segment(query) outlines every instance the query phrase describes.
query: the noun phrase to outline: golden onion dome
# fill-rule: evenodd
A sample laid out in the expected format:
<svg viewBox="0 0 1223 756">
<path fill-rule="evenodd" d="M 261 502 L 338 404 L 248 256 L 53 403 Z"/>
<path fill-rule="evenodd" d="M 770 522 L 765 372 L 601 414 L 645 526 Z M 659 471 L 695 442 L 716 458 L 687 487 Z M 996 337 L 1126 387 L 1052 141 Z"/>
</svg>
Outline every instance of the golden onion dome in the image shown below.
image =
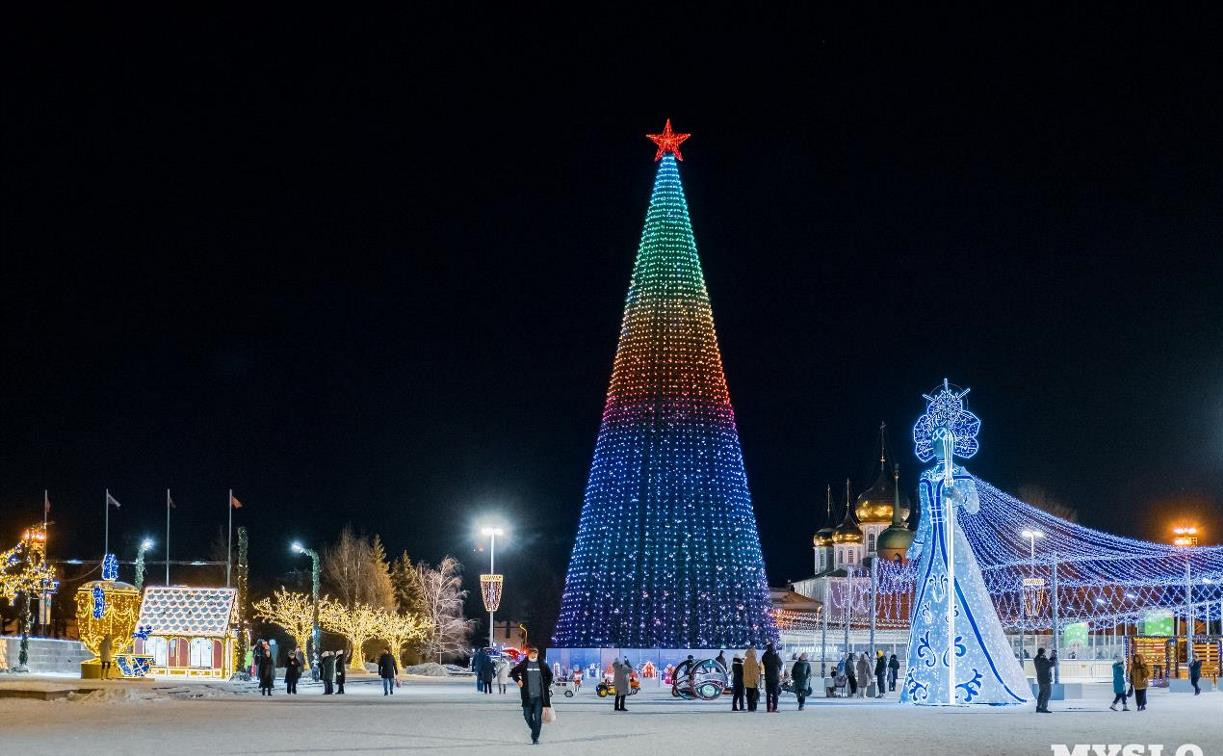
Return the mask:
<svg viewBox="0 0 1223 756">
<path fill-rule="evenodd" d="M 816 547 L 827 547 L 833 545 L 833 539 L 834 529 L 826 526 L 815 533 L 812 544 Z"/>
<path fill-rule="evenodd" d="M 847 510 L 844 520 L 833 532 L 832 537 L 832 541 L 837 544 L 859 544 L 863 542 L 863 532 L 854 521 L 849 511 Z"/>
<path fill-rule="evenodd" d="M 892 477 L 881 464 L 881 469 L 878 477 L 872 486 L 858 496 L 854 508 L 856 520 L 861 523 L 878 524 L 891 523 L 893 518 L 893 508 L 894 494 Z M 909 515 L 909 506 L 907 498 L 901 498 L 901 520 L 906 521 Z"/>
<path fill-rule="evenodd" d="M 907 551 L 914 539 L 915 533 L 902 525 L 892 524 L 878 536 L 876 547 L 878 555 L 883 559 L 889 561 L 905 561 Z"/>
</svg>

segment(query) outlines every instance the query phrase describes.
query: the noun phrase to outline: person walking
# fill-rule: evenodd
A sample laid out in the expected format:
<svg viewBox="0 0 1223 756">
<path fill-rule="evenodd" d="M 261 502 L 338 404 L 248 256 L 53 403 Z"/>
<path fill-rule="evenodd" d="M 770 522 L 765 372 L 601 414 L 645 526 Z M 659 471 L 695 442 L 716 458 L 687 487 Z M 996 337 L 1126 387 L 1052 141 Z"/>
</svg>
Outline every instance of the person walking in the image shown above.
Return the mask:
<svg viewBox="0 0 1223 756">
<path fill-rule="evenodd" d="M 1119 658 L 1112 664 L 1112 683 L 1115 696 L 1110 709 L 1117 712 L 1117 702 L 1121 702 L 1123 711 L 1129 711 L 1128 705 L 1127 689 L 1125 675 L 1124 664 Z"/>
<path fill-rule="evenodd" d="M 743 664 L 743 676 L 748 712 L 756 712 L 758 704 L 761 669 L 754 647 L 748 647 Z"/>
<path fill-rule="evenodd" d="M 301 675 L 301 670 L 302 666 L 295 649 L 289 652 L 286 662 L 285 674 L 284 678 L 286 686 L 286 694 L 293 695 L 297 693 L 296 685 Z"/>
<path fill-rule="evenodd" d="M 888 662 L 888 688 L 889 692 L 894 692 L 895 690 L 900 665 L 896 654 L 892 654 Z"/>
<path fill-rule="evenodd" d="M 510 666 L 509 662 L 507 658 L 501 658 L 496 665 L 496 674 L 495 676 L 499 693 L 503 695 L 507 692 L 508 677 Z M 580 684 L 580 682 L 575 682 L 575 690 Z M 580 672 L 575 676 L 580 678 Z"/>
<path fill-rule="evenodd" d="M 335 661 L 333 651 L 323 651 L 320 660 L 320 678 L 324 686 L 324 695 L 332 695 L 334 691 Z"/>
<path fill-rule="evenodd" d="M 732 689 L 732 711 L 741 711 L 745 710 L 745 706 L 744 701 L 745 697 L 744 672 L 744 667 L 742 658 L 735 654 L 732 661 L 731 671 Z"/>
<path fill-rule="evenodd" d="M 109 679 L 113 660 L 113 640 L 112 635 L 106 634 L 102 640 L 99 650 L 99 657 L 101 664 L 101 669 L 100 673 L 102 679 Z"/>
<path fill-rule="evenodd" d="M 773 644 L 768 643 L 761 660 L 765 676 L 766 712 L 777 712 L 780 692 L 782 659 L 776 651 Z"/>
<path fill-rule="evenodd" d="M 266 640 L 262 644 L 263 652 L 260 658 L 258 674 L 260 691 L 262 695 L 271 696 L 274 685 L 275 667 L 275 659 Z"/>
<path fill-rule="evenodd" d="M 811 676 L 811 669 L 806 652 L 800 654 L 798 659 L 794 664 L 791 670 L 791 682 L 796 695 L 799 711 L 804 710 L 806 697 L 811 694 L 810 680 Z"/>
<path fill-rule="evenodd" d="M 877 651 L 875 665 L 875 675 L 877 687 L 877 693 L 876 698 L 881 698 L 885 697 L 887 690 L 886 678 L 887 674 L 887 658 L 882 650 Z"/>
<path fill-rule="evenodd" d="M 496 669 L 499 659 L 496 659 L 490 654 L 487 659 L 482 674 L 482 681 L 485 694 L 492 694 L 493 690 L 493 682 L 496 675 Z"/>
<path fill-rule="evenodd" d="M 1045 649 L 1040 647 L 1033 661 L 1036 672 L 1038 687 L 1037 707 L 1035 712 L 1044 713 L 1051 713 L 1048 709 L 1048 703 L 1051 693 L 1053 667 L 1057 665 L 1057 655 L 1055 650 L 1052 656 L 1045 656 Z"/>
<path fill-rule="evenodd" d="M 1130 669 L 1130 680 L 1133 688 L 1137 711 L 1146 711 L 1146 696 L 1150 678 L 1150 670 L 1140 653 L 1134 653 Z"/>
<path fill-rule="evenodd" d="M 391 652 L 389 646 L 384 648 L 378 659 L 378 672 L 383 684 L 384 696 L 393 695 L 398 668 L 395 656 Z"/>
<path fill-rule="evenodd" d="M 1194 687 L 1194 696 L 1199 695 L 1201 691 L 1200 689 L 1201 667 L 1202 663 L 1200 658 L 1196 658 L 1188 664 L 1191 685 Z"/>
<path fill-rule="evenodd" d="M 864 699 L 871 679 L 871 666 L 865 651 L 857 656 L 856 676 L 858 683 L 858 696 Z"/>
<path fill-rule="evenodd" d="M 535 648 L 529 648 L 526 657 L 511 671 L 510 676 L 520 689 L 524 718 L 530 730 L 532 743 L 538 744 L 543 718 L 543 710 L 550 707 L 550 688 L 552 681 L 552 673 L 548 666 L 539 659 L 539 651 Z"/>
<path fill-rule="evenodd" d="M 628 660 L 617 657 L 613 662 L 613 685 L 616 692 L 614 706 L 614 711 L 627 711 L 625 700 L 631 685 L 630 676 L 632 668 Z"/>
</svg>

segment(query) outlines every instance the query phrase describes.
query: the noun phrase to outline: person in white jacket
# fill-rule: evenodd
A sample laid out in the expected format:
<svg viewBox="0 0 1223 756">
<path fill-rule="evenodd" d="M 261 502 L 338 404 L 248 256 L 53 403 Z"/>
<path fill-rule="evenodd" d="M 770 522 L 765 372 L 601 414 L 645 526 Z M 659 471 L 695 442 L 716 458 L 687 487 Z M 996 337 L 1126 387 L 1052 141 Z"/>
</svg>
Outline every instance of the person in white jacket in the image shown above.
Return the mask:
<svg viewBox="0 0 1223 756">
<path fill-rule="evenodd" d="M 496 676 L 496 680 L 498 684 L 500 694 L 505 694 L 507 691 L 507 685 L 509 678 L 510 665 L 508 659 L 502 658 L 497 661 Z"/>
</svg>

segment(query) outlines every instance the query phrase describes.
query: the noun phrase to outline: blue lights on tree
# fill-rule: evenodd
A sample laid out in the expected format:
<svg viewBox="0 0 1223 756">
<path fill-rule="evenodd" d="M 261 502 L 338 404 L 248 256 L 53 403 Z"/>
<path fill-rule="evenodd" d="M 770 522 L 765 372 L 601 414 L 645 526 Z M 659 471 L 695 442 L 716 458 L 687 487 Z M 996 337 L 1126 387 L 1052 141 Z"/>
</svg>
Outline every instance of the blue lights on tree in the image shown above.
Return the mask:
<svg viewBox="0 0 1223 756">
<path fill-rule="evenodd" d="M 660 161 L 625 307 L 620 337 L 553 642 L 557 648 L 730 648 L 761 645 L 776 638 L 764 566 L 732 405 L 728 392 L 709 301 L 673 148 L 659 149 Z"/>
<path fill-rule="evenodd" d="M 959 509 L 974 515 L 980 507 L 975 481 L 962 466 L 954 464 L 954 457 L 969 458 L 977 453 L 980 421 L 964 407 L 963 398 L 969 390 L 956 391 L 946 381 L 933 395 L 926 395 L 927 409 L 912 429 L 916 454 L 922 462 L 936 461 L 936 465 L 922 472 L 919 483 L 922 517 L 908 557 L 917 561 L 906 678 L 903 685 L 901 700 L 924 705 L 989 704 L 1018 704 L 1028 700 L 1029 692 L 1024 673 L 1009 645 L 972 548 L 958 522 Z"/>
</svg>

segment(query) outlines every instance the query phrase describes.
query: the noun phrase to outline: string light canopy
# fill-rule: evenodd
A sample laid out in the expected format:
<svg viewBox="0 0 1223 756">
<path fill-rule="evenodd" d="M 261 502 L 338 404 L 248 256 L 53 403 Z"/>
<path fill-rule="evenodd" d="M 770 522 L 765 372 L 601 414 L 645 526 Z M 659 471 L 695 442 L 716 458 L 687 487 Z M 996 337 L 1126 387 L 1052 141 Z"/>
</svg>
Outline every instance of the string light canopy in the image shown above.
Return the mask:
<svg viewBox="0 0 1223 756">
<path fill-rule="evenodd" d="M 553 641 L 560 649 L 601 647 L 695 649 L 759 646 L 777 638 L 766 577 L 735 419 L 726 383 L 710 304 L 678 168 L 679 146 L 689 135 L 673 133 L 669 120 L 661 134 L 648 135 L 657 146 L 658 168 L 624 310 L 620 336 Z"/>
</svg>

